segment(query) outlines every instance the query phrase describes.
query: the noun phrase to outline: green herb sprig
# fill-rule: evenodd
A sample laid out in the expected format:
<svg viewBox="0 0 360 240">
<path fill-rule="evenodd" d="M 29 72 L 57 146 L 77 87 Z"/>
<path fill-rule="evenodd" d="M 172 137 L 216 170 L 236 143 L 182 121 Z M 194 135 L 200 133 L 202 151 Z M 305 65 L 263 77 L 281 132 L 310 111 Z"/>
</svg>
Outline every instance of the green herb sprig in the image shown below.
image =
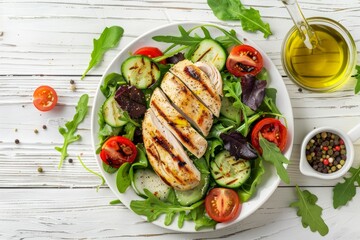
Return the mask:
<svg viewBox="0 0 360 240">
<path fill-rule="evenodd" d="M 91 54 L 91 59 L 86 70 L 85 71 L 82 76 L 81 79 L 83 79 L 89 71 L 101 61 L 105 52 L 110 49 L 117 46 L 119 42 L 123 35 L 124 31 L 122 27 L 118 26 L 113 26 L 111 27 L 106 27 L 103 31 L 99 38 L 100 39 L 94 39 L 93 42 L 93 50 Z"/>
<path fill-rule="evenodd" d="M 275 167 L 278 175 L 283 182 L 288 184 L 290 183 L 290 179 L 286 170 L 283 165 L 284 164 L 288 164 L 289 160 L 283 155 L 278 147 L 273 143 L 267 140 L 260 134 L 259 135 L 259 143 L 261 148 L 263 152 L 262 156 L 264 160 L 269 162 L 273 164 Z"/>
<path fill-rule="evenodd" d="M 351 168 L 349 171 L 350 175 L 351 174 L 349 178 L 344 177 L 345 181 L 341 183 L 337 183 L 333 189 L 333 207 L 336 209 L 342 206 L 345 206 L 348 202 L 352 200 L 352 199 L 356 194 L 356 187 L 355 182 L 359 187 L 360 185 L 360 167 L 358 168 Z"/>
<path fill-rule="evenodd" d="M 63 145 L 62 147 L 55 147 L 55 149 L 61 153 L 61 157 L 58 167 L 59 170 L 62 166 L 64 159 L 68 156 L 67 149 L 69 145 L 70 144 L 76 141 L 80 140 L 81 136 L 75 134 L 79 125 L 84 119 L 85 118 L 88 111 L 88 101 L 89 97 L 86 93 L 80 97 L 80 98 L 76 107 L 76 112 L 74 116 L 72 121 L 70 121 L 65 124 L 65 128 L 63 127 L 59 127 L 59 133 L 63 136 L 64 140 Z"/>
<path fill-rule="evenodd" d="M 322 213 L 322 208 L 316 204 L 318 198 L 313 194 L 307 190 L 302 191 L 297 185 L 296 187 L 296 191 L 298 199 L 297 201 L 290 204 L 290 207 L 298 208 L 297 215 L 301 217 L 303 226 L 305 228 L 309 226 L 312 232 L 318 231 L 320 235 L 325 236 L 329 232 L 329 228 L 321 217 Z"/>
<path fill-rule="evenodd" d="M 272 33 L 270 29 L 270 25 L 262 21 L 259 11 L 251 7 L 248 9 L 244 7 L 240 0 L 208 0 L 207 2 L 209 6 L 212 10 L 214 14 L 218 19 L 226 21 L 229 20 L 233 21 L 234 20 L 240 20 L 243 30 L 253 32 L 260 31 L 264 34 L 264 38 L 269 37 Z"/>
</svg>

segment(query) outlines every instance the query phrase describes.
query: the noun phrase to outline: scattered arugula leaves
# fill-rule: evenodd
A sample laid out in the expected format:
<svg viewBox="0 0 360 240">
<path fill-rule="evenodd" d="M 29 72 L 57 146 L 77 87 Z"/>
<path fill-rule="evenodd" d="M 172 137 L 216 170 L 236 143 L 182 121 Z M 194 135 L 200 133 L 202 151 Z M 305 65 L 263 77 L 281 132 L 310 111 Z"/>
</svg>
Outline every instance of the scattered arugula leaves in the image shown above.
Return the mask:
<svg viewBox="0 0 360 240">
<path fill-rule="evenodd" d="M 97 190 L 95 191 L 98 191 L 101 186 L 105 184 L 105 180 L 103 176 L 101 174 L 94 171 L 90 169 L 85 165 L 79 155 L 78 158 L 78 159 L 81 164 L 82 165 L 84 169 L 93 174 L 97 176 L 101 179 L 101 183 L 97 186 Z"/>
<path fill-rule="evenodd" d="M 347 204 L 356 194 L 356 190 L 355 181 L 359 187 L 360 185 L 360 167 L 358 168 L 350 168 L 349 172 L 352 175 L 348 178 L 344 177 L 345 181 L 341 183 L 337 183 L 333 189 L 333 207 L 336 209 Z"/>
<path fill-rule="evenodd" d="M 61 157 L 58 167 L 59 170 L 61 168 L 64 160 L 68 155 L 67 150 L 68 145 L 76 141 L 80 140 L 81 136 L 79 135 L 74 135 L 77 130 L 79 124 L 83 121 L 86 116 L 88 109 L 88 101 L 89 97 L 86 93 L 80 97 L 80 98 L 76 107 L 76 112 L 74 116 L 72 121 L 67 122 L 65 125 L 66 129 L 62 127 L 59 127 L 59 132 L 64 138 L 64 142 L 62 147 L 55 147 L 55 149 L 61 153 Z"/>
<path fill-rule="evenodd" d="M 275 166 L 277 173 L 280 178 L 284 183 L 289 184 L 290 180 L 287 172 L 283 165 L 284 164 L 288 164 L 289 160 L 282 154 L 280 150 L 276 145 L 275 143 L 270 142 L 263 137 L 262 134 L 259 134 L 259 143 L 262 150 L 263 151 L 262 156 L 263 159 L 271 163 Z"/>
<path fill-rule="evenodd" d="M 354 90 L 355 94 L 358 94 L 360 91 L 360 65 L 356 65 L 356 69 L 357 73 L 355 76 L 356 80 L 355 91 Z"/>
<path fill-rule="evenodd" d="M 296 184 L 296 191 L 298 199 L 297 201 L 290 204 L 290 207 L 298 208 L 297 215 L 301 217 L 302 224 L 304 228 L 309 226 L 312 232 L 318 231 L 321 236 L 325 236 L 329 232 L 329 228 L 321 217 L 323 209 L 319 206 L 316 203 L 318 199 L 316 196 L 307 190 L 302 191 Z"/>
<path fill-rule="evenodd" d="M 89 71 L 101 61 L 105 52 L 111 48 L 117 46 L 124 33 L 124 29 L 122 27 L 118 26 L 114 26 L 110 27 L 106 27 L 103 31 L 99 38 L 100 39 L 94 39 L 93 42 L 93 50 L 91 54 L 91 59 L 86 70 L 85 71 L 82 76 L 81 79 L 83 79 Z"/>
<path fill-rule="evenodd" d="M 268 38 L 272 33 L 269 24 L 262 21 L 259 11 L 251 7 L 248 9 L 244 7 L 240 0 L 207 0 L 208 5 L 212 10 L 214 14 L 218 19 L 226 21 L 229 20 L 240 20 L 243 30 L 253 32 L 260 31 L 264 34 L 264 38 Z"/>
</svg>

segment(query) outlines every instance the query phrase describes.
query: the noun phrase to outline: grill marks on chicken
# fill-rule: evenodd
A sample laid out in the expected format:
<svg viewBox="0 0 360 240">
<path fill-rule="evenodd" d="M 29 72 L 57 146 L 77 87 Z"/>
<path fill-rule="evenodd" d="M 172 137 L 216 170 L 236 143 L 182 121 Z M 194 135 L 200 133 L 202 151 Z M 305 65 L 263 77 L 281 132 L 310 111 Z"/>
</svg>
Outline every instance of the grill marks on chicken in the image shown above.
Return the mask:
<svg viewBox="0 0 360 240">
<path fill-rule="evenodd" d="M 180 79 L 194 94 L 216 117 L 219 117 L 221 105 L 221 99 L 214 85 L 207 75 L 189 60 L 184 60 L 174 65 L 171 69 L 170 67 L 170 72 L 172 73 Z"/>
<path fill-rule="evenodd" d="M 145 148 L 148 156 L 149 161 L 156 173 L 169 185 L 178 190 L 188 190 L 198 186 L 200 179 L 200 173 L 177 140 L 164 125 L 162 125 L 155 115 L 151 108 L 146 112 L 142 126 L 143 128 L 143 135 Z"/>
<path fill-rule="evenodd" d="M 154 170 L 163 180 L 167 184 L 175 189 L 182 190 L 188 190 L 197 186 L 200 181 L 200 173 L 182 146 L 198 158 L 200 158 L 204 155 L 207 148 L 207 140 L 203 137 L 208 135 L 213 123 L 213 115 L 219 116 L 221 105 L 220 95 L 222 95 L 222 89 L 217 89 L 213 80 L 206 74 L 190 61 L 184 60 L 174 65 L 165 75 L 162 80 L 160 87 L 155 89 L 150 100 L 150 107 L 145 114 L 142 126 L 143 139 L 149 161 Z"/>
<path fill-rule="evenodd" d="M 196 98 L 194 94 L 184 85 L 180 79 L 171 73 L 167 72 L 164 77 L 161 84 L 161 88 L 177 109 L 182 113 L 184 117 L 203 133 L 204 136 L 207 136 L 209 132 L 213 122 L 213 116 L 209 109 L 200 101 Z"/>
<path fill-rule="evenodd" d="M 161 124 L 165 125 L 176 138 L 193 154 L 198 158 L 202 157 L 206 150 L 207 146 L 207 142 L 190 124 L 170 103 L 165 95 L 160 88 L 156 88 L 153 93 L 150 102 L 150 106 L 156 116 Z"/>
</svg>

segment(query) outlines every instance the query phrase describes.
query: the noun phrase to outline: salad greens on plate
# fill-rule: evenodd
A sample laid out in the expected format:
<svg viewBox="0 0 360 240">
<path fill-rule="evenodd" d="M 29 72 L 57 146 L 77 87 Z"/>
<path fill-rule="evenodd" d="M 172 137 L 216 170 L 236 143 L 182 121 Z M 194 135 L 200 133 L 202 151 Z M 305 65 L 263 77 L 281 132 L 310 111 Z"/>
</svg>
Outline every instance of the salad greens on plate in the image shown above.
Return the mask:
<svg viewBox="0 0 360 240">
<path fill-rule="evenodd" d="M 246 202 L 252 200 L 267 171 L 273 172 L 269 163 L 274 165 L 281 179 L 288 184 L 289 180 L 285 167 L 289 160 L 283 155 L 288 145 L 287 122 L 276 105 L 277 89 L 269 87 L 269 75 L 264 65 L 264 58 L 258 49 L 241 41 L 234 30 L 229 31 L 215 25 L 207 24 L 187 28 L 178 24 L 178 34 L 152 34 L 153 44 L 141 46 L 128 54 L 122 52 L 121 61 L 116 62 L 120 71 L 108 72 L 99 88 L 104 100 L 98 108 L 98 136 L 97 153 L 102 162 L 103 170 L 115 179 L 117 191 L 122 194 L 132 191 L 140 197 L 130 201 L 129 206 L 134 212 L 145 217 L 152 222 L 162 218 L 166 227 L 172 225 L 176 218 L 178 229 L 183 228 L 185 221 L 192 221 L 195 229 L 214 228 L 219 223 L 228 223 L 239 218 L 246 207 Z M 201 110 L 211 114 L 200 121 L 194 116 L 187 116 L 186 110 L 180 103 L 186 100 L 200 102 L 200 109 L 189 109 L 197 112 Z M 176 184 L 154 163 L 153 144 L 157 147 L 158 161 L 171 172 L 180 171 L 173 177 L 182 184 Z M 166 89 L 166 84 L 175 78 L 170 76 L 177 76 L 176 84 L 186 84 L 182 88 L 188 95 L 177 92 L 172 97 Z M 210 95 L 219 100 L 219 110 L 215 102 L 207 101 L 201 98 L 205 91 L 215 92 Z M 165 97 L 162 112 L 154 107 L 155 98 Z M 178 69 L 183 70 L 187 75 L 182 78 L 175 74 Z M 179 139 L 180 133 L 184 134 L 184 129 L 189 130 L 187 138 Z M 195 135 L 199 140 L 191 147 L 186 144 L 191 143 Z M 195 179 L 191 186 L 185 183 L 190 176 Z M 194 96 L 196 97 L 183 99 L 178 101 L 182 96 Z M 191 88 L 200 84 L 201 91 Z M 175 166 L 168 160 L 172 159 L 178 161 Z M 188 169 L 187 175 L 182 175 L 183 168 Z M 167 128 L 176 128 L 178 132 L 172 132 Z M 207 78 L 210 84 L 205 88 Z M 208 121 L 207 125 L 201 125 L 204 121 Z M 149 141 L 148 136 L 152 136 L 153 140 Z M 230 203 L 223 206 L 222 202 Z M 161 121 L 162 117 L 168 121 Z"/>
</svg>

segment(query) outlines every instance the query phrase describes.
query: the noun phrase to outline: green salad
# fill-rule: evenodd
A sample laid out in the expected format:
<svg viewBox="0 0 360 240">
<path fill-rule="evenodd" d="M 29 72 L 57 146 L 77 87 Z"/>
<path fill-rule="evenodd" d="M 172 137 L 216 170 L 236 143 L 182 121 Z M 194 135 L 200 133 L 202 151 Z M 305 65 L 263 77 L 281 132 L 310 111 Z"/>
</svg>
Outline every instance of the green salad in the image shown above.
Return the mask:
<svg viewBox="0 0 360 240">
<path fill-rule="evenodd" d="M 147 217 L 150 222 L 158 219 L 161 215 L 165 215 L 165 225 L 169 225 L 176 221 L 179 228 L 183 226 L 185 221 L 194 221 L 196 230 L 204 228 L 215 228 L 217 223 L 232 221 L 241 214 L 242 203 L 251 200 L 265 172 L 264 161 L 272 163 L 283 182 L 289 183 L 289 177 L 283 165 L 289 162 L 283 154 L 287 145 L 287 132 L 286 121 L 276 106 L 276 89 L 268 88 L 267 75 L 261 54 L 256 48 L 242 43 L 234 30 L 228 31 L 215 25 L 201 25 L 188 30 L 179 25 L 179 36 L 153 36 L 154 45 L 141 47 L 129 55 L 119 66 L 120 71 L 111 73 L 106 76 L 100 89 L 106 99 L 99 111 L 99 145 L 97 152 L 102 160 L 104 170 L 110 174 L 116 174 L 116 184 L 119 192 L 124 194 L 130 187 L 143 199 L 131 201 L 130 208 L 136 213 Z M 155 47 L 157 42 L 169 44 L 165 50 Z M 216 38 L 210 34 L 214 31 L 221 33 Z"/>
</svg>

